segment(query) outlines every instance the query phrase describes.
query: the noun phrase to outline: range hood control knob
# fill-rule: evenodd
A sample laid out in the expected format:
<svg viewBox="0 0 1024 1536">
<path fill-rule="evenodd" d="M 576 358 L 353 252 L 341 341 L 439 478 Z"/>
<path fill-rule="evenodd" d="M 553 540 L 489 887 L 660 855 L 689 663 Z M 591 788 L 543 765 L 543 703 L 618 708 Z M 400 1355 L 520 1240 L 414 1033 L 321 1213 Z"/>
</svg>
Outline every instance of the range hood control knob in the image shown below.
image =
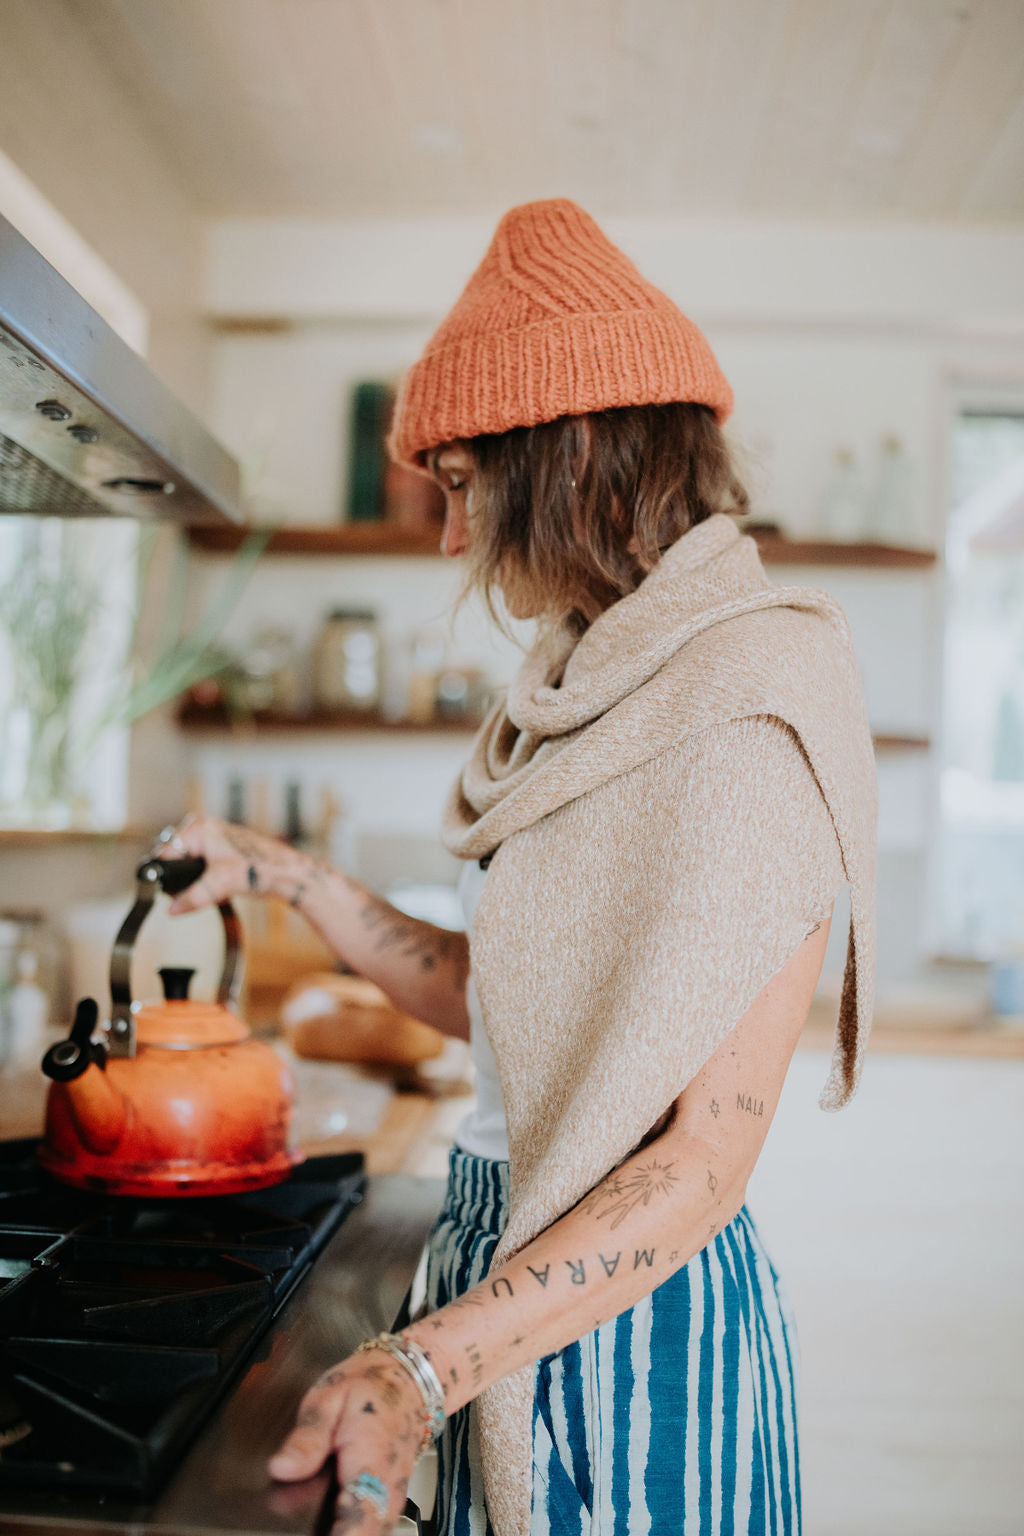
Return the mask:
<svg viewBox="0 0 1024 1536">
<path fill-rule="evenodd" d="M 57 422 L 69 421 L 73 412 L 55 399 L 48 399 L 37 403 L 36 409 L 49 420 Z"/>
</svg>

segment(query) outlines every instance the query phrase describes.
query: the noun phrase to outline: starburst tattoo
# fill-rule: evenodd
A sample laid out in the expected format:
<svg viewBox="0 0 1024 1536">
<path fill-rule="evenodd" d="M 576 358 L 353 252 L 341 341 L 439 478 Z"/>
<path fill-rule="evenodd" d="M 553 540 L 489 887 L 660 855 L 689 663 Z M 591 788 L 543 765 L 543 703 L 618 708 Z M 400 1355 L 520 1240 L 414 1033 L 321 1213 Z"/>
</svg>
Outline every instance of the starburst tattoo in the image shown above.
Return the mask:
<svg viewBox="0 0 1024 1536">
<path fill-rule="evenodd" d="M 677 1176 L 672 1173 L 673 1163 L 661 1164 L 653 1160 L 648 1164 L 639 1166 L 626 1173 L 614 1173 L 581 1203 L 581 1208 L 600 1219 L 611 1216 L 610 1229 L 615 1230 L 638 1205 L 648 1206 L 654 1196 L 667 1194 L 678 1181 Z"/>
</svg>

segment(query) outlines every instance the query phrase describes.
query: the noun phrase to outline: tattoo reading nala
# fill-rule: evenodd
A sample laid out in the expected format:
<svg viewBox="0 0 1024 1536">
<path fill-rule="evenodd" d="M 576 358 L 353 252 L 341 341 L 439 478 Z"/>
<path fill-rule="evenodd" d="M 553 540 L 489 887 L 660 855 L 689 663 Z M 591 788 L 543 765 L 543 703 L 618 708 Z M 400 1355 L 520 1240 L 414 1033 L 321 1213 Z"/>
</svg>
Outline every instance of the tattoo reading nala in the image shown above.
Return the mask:
<svg viewBox="0 0 1024 1536">
<path fill-rule="evenodd" d="M 743 1093 L 737 1093 L 737 1108 L 753 1117 L 763 1117 L 764 1111 L 764 1099 L 759 1100 L 748 1094 L 744 1097 Z"/>
<path fill-rule="evenodd" d="M 678 1181 L 677 1176 L 672 1173 L 673 1163 L 659 1164 L 655 1158 L 626 1172 L 615 1172 L 581 1202 L 580 1209 L 601 1219 L 611 1216 L 610 1229 L 615 1230 L 635 1208 L 641 1205 L 648 1206 L 654 1196 L 667 1194 Z"/>
</svg>

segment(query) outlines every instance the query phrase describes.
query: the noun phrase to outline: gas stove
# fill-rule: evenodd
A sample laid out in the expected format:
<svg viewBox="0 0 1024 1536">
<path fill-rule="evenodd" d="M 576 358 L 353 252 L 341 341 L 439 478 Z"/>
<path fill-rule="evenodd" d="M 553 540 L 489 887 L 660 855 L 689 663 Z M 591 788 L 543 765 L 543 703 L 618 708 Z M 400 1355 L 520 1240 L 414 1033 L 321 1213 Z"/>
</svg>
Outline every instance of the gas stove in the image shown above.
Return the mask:
<svg viewBox="0 0 1024 1536">
<path fill-rule="evenodd" d="M 0 1510 L 8 1490 L 78 1490 L 151 1500 L 253 1355 L 253 1351 L 334 1232 L 362 1197 L 365 1181 L 360 1154 L 309 1158 L 278 1186 L 243 1195 L 169 1200 L 99 1196 L 65 1188 L 37 1170 L 34 1141 L 0 1143 Z"/>
</svg>

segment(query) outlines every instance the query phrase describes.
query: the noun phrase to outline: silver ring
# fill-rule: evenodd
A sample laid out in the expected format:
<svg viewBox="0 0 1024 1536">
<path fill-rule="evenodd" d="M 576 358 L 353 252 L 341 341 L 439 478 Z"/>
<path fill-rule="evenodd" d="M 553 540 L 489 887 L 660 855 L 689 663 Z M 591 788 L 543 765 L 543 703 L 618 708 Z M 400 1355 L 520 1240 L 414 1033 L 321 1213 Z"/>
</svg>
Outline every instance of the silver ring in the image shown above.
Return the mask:
<svg viewBox="0 0 1024 1536">
<path fill-rule="evenodd" d="M 166 826 L 159 835 L 158 842 L 163 847 L 170 847 L 182 855 L 187 855 L 188 850 L 185 844 L 173 826 Z"/>
<path fill-rule="evenodd" d="M 348 1481 L 343 1485 L 342 1494 L 349 1494 L 352 1498 L 371 1504 L 380 1518 L 385 1518 L 389 1501 L 387 1488 L 383 1481 L 369 1472 L 363 1471 L 355 1478 Z"/>
</svg>

